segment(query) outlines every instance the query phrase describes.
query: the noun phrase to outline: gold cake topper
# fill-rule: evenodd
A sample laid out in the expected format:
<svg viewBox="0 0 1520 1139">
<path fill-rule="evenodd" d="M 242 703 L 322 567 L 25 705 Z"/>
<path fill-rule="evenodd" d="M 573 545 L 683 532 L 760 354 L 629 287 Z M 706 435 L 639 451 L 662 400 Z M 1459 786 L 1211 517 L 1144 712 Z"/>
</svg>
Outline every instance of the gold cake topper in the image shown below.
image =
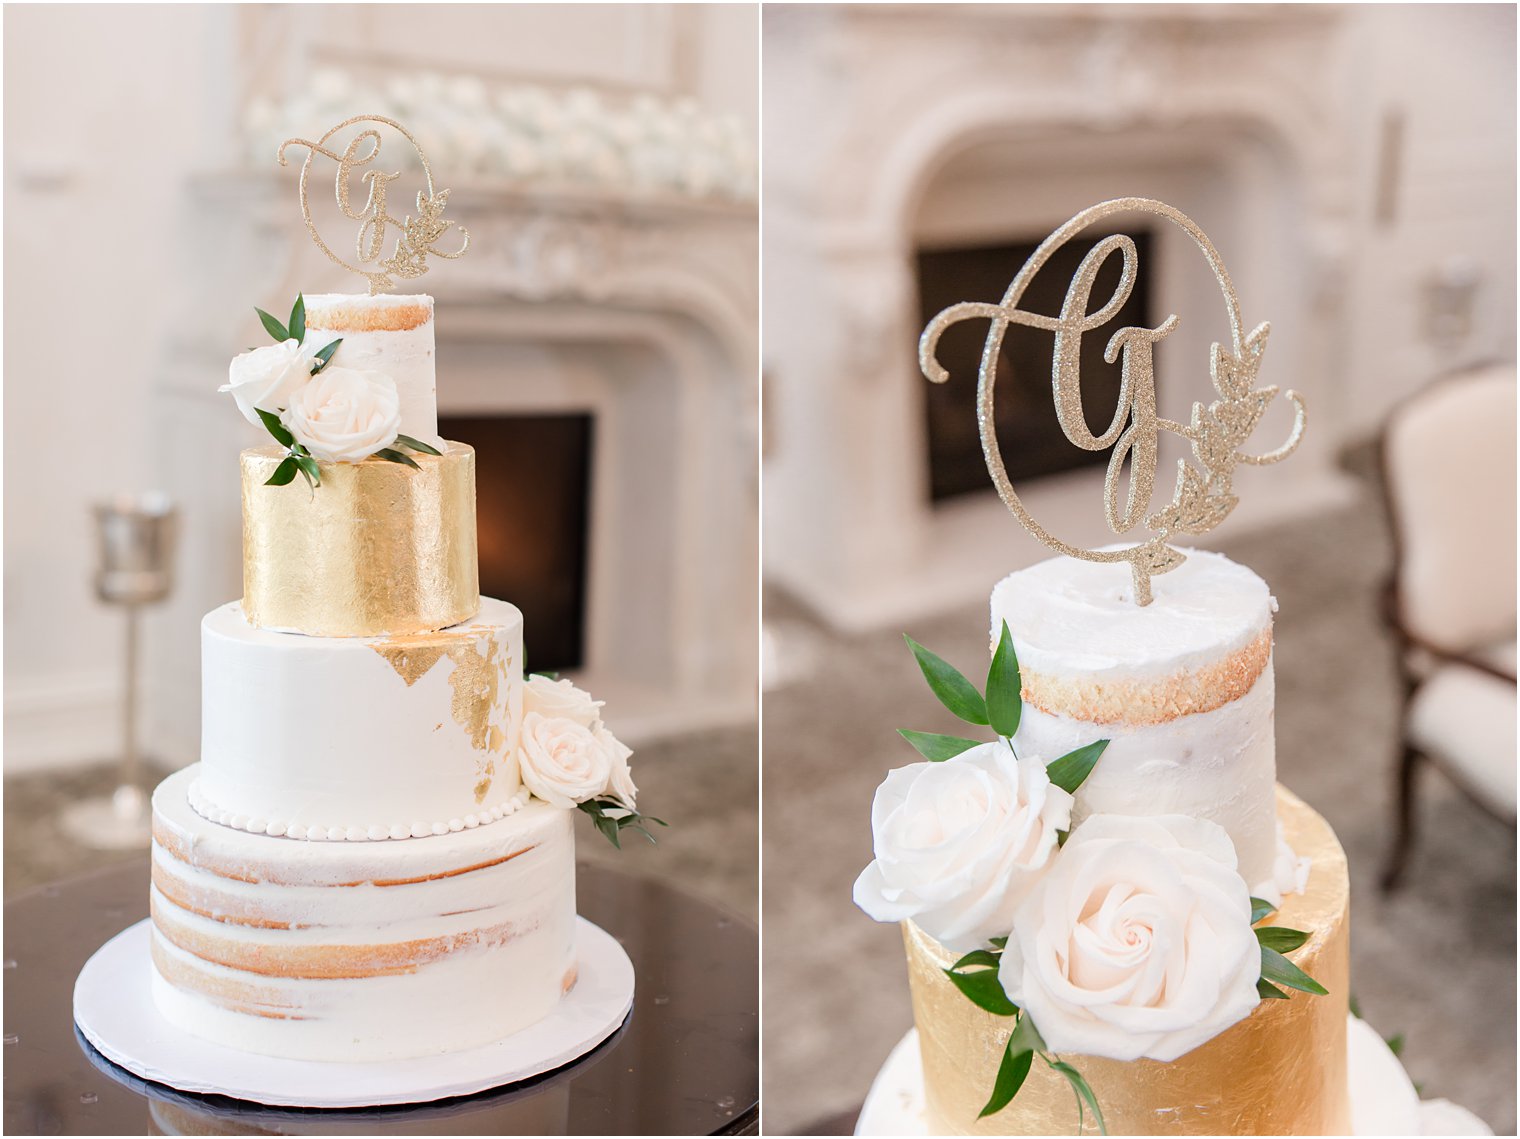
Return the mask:
<svg viewBox="0 0 1520 1139">
<path fill-rule="evenodd" d="M 336 265 L 367 278 L 371 296 L 393 287 L 396 278 L 413 279 L 428 272 L 427 256 L 453 260 L 463 255 L 469 247 L 468 230 L 444 218 L 449 190 L 435 190 L 430 164 L 416 139 L 397 121 L 378 115 L 358 115 L 336 125 L 314 142 L 300 138 L 287 139 L 279 146 L 278 164 L 287 165 L 286 149 L 295 145 L 309 149 L 300 174 L 300 198 L 303 217 L 314 242 Z M 400 172 L 386 173 L 377 168 L 365 169 L 360 180 L 368 186 L 365 207 L 358 212 L 352 208 L 350 178 L 354 171 L 371 165 L 381 151 L 381 133 L 372 127 L 359 131 L 341 152 L 325 146 L 340 131 L 360 123 L 382 124 L 394 129 L 413 146 L 420 161 L 426 185 L 416 196 L 417 215 L 398 220 L 388 212 L 387 191 L 390 183 L 400 177 Z M 344 217 L 361 223 L 356 240 L 356 264 L 344 260 L 322 238 L 313 219 L 308 193 L 311 165 L 318 154 L 338 163 L 335 179 L 337 205 Z M 433 246 L 450 228 L 457 228 L 463 243 L 451 253 Z M 399 230 L 391 256 L 381 259 L 387 232 L 393 227 Z"/>
<path fill-rule="evenodd" d="M 1202 534 L 1216 527 L 1238 503 L 1231 482 L 1236 464 L 1267 465 L 1283 460 L 1299 445 L 1305 425 L 1305 407 L 1293 390 L 1284 393 L 1296 410 L 1290 438 L 1275 450 L 1258 456 L 1242 450 L 1279 388 L 1254 386 L 1269 332 L 1267 322 L 1244 334 L 1236 292 L 1219 255 L 1205 233 L 1185 214 L 1157 200 L 1125 197 L 1089 207 L 1056 230 L 1036 250 L 1011 283 L 1000 303 L 966 302 L 949 307 L 931 320 L 920 338 L 920 365 L 928 380 L 941 384 L 949 377 L 934 355 L 941 335 L 951 325 L 970 318 L 992 321 L 980 362 L 977 405 L 981 440 L 989 472 L 1005 505 L 1036 539 L 1062 554 L 1096 562 L 1130 562 L 1138 605 L 1152 602 L 1150 578 L 1181 566 L 1186 556 L 1167 543 L 1177 534 Z M 1155 328 L 1123 327 L 1111 336 L 1103 357 L 1109 364 L 1120 360 L 1120 392 L 1113 420 L 1101 436 L 1090 433 L 1082 410 L 1079 367 L 1082 335 L 1110 321 L 1129 297 L 1136 279 L 1138 255 L 1133 239 L 1120 234 L 1103 237 L 1083 259 L 1066 294 L 1059 317 L 1021 311 L 1017 305 L 1035 275 L 1057 249 L 1090 224 L 1125 211 L 1163 216 L 1187 232 L 1203 253 L 1223 293 L 1232 330 L 1232 349 L 1212 345 L 1210 375 L 1219 398 L 1208 405 L 1194 402 L 1191 423 L 1183 424 L 1157 417 L 1152 349 L 1179 325 L 1174 313 Z M 1091 550 L 1069 545 L 1045 530 L 1029 513 L 1009 482 L 996 436 L 993 389 L 1002 340 L 1011 323 L 1054 332 L 1052 382 L 1057 418 L 1068 441 L 1086 450 L 1113 449 L 1105 481 L 1105 508 L 1108 526 L 1120 536 L 1137 526 L 1148 508 L 1154 488 L 1159 431 L 1169 431 L 1189 441 L 1197 466 L 1180 458 L 1172 503 L 1143 519 L 1153 536 L 1123 549 Z M 1094 312 L 1088 310 L 1091 289 L 1100 267 L 1117 250 L 1122 257 L 1122 277 L 1112 297 Z M 1128 493 L 1120 500 L 1120 478 L 1126 459 L 1131 463 Z"/>
</svg>

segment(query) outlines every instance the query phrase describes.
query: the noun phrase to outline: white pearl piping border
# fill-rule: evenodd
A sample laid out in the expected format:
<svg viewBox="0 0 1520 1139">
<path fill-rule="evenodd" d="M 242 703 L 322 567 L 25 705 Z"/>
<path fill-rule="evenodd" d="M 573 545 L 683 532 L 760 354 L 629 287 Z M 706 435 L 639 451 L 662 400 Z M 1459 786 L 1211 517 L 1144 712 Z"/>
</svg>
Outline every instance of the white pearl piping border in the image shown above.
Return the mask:
<svg viewBox="0 0 1520 1139">
<path fill-rule="evenodd" d="M 199 778 L 187 790 L 187 803 L 199 815 L 209 821 L 250 833 L 306 841 L 343 841 L 356 842 L 397 840 L 435 836 L 477 828 L 509 816 L 526 805 L 532 795 L 527 788 L 520 788 L 514 795 L 498 805 L 445 822 L 361 826 L 316 826 L 261 818 L 222 809 L 202 793 Z"/>
</svg>

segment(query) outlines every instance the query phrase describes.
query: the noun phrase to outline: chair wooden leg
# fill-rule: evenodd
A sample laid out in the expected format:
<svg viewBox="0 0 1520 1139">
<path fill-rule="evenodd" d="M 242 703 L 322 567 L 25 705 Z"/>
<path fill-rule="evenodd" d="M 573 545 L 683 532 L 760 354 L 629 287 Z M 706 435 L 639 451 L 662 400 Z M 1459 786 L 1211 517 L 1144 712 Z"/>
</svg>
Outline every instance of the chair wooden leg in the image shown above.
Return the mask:
<svg viewBox="0 0 1520 1139">
<path fill-rule="evenodd" d="M 1406 745 L 1401 756 L 1397 779 L 1397 798 L 1395 806 L 1395 835 L 1381 881 L 1382 890 L 1386 893 L 1396 889 L 1401 881 L 1415 836 L 1415 806 L 1416 782 L 1419 754 L 1415 749 Z"/>
</svg>

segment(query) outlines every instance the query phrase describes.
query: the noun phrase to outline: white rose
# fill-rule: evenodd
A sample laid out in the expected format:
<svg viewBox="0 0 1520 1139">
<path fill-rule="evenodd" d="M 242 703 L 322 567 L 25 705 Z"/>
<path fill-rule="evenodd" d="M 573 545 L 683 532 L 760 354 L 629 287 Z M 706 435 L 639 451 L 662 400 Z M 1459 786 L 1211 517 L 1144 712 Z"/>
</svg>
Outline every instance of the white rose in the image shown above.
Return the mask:
<svg viewBox="0 0 1520 1139">
<path fill-rule="evenodd" d="M 892 771 L 877 791 L 872 810 L 875 859 L 858 878 L 854 891 L 855 903 L 877 921 L 911 920 L 951 949 L 963 950 L 984 946 L 990 937 L 1007 934 L 1018 904 L 1044 870 L 1057 848 L 1057 831 L 1069 827 L 1073 797 L 1050 782 L 1043 760 L 1029 755 L 1016 760 L 1005 741 L 975 747 L 947 761 L 917 763 Z"/>
<path fill-rule="evenodd" d="M 1083 821 L 1017 912 L 998 973 L 1010 1000 L 1026 1009 L 1050 1050 L 1119 1059 L 1173 1061 L 1248 1015 L 1259 1002 L 1260 948 L 1251 926 L 1249 893 L 1236 868 L 1235 849 L 1225 830 L 1213 823 L 1179 815 L 1148 817 L 1094 815 Z"/>
<path fill-rule="evenodd" d="M 394 380 L 384 373 L 329 366 L 293 394 L 281 421 L 315 459 L 332 462 L 358 462 L 393 443 L 400 429 L 399 398 Z"/>
<path fill-rule="evenodd" d="M 545 676 L 536 675 L 528 677 L 524 691 L 524 711 L 534 711 L 548 718 L 566 718 L 589 728 L 597 722 L 603 702 L 594 700 L 589 694 L 566 679 L 555 680 Z"/>
<path fill-rule="evenodd" d="M 611 769 L 608 784 L 607 793 L 631 811 L 636 809 L 637 788 L 632 779 L 628 760 L 633 751 L 615 737 L 599 721 L 592 729 L 593 735 L 603 747 L 609 756 Z"/>
<path fill-rule="evenodd" d="M 288 339 L 280 343 L 264 346 L 236 356 L 229 365 L 229 383 L 217 390 L 232 393 L 239 409 L 248 421 L 256 426 L 262 424 L 256 410 L 279 413 L 287 407 L 294 393 L 310 382 L 312 361 L 295 339 Z"/>
<path fill-rule="evenodd" d="M 532 794 L 556 807 L 570 808 L 603 794 L 608 786 L 612 765 L 608 752 L 587 727 L 570 719 L 546 717 L 536 712 L 528 712 L 523 719 L 519 756 L 521 778 Z"/>
</svg>

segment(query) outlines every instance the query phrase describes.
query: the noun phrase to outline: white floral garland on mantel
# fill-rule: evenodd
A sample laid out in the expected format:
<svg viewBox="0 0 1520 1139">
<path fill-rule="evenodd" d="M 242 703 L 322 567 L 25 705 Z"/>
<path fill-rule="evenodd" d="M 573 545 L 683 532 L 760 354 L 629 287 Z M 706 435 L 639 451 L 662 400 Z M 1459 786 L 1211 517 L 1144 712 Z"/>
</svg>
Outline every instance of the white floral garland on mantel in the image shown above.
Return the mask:
<svg viewBox="0 0 1520 1139">
<path fill-rule="evenodd" d="M 667 98 L 646 92 L 618 98 L 587 87 L 558 88 L 524 83 L 493 85 L 473 75 L 446 76 L 428 71 L 369 82 L 333 66 L 314 70 L 307 89 L 280 102 L 262 96 L 251 101 L 244 115 L 245 156 L 250 165 L 265 166 L 282 139 L 298 134 L 311 122 L 348 117 L 355 108 L 407 122 L 416 134 L 427 138 L 434 164 L 472 174 L 536 185 L 571 185 L 638 193 L 672 193 L 692 198 L 754 201 L 757 195 L 757 167 L 754 141 L 736 117 L 708 114 L 692 98 Z"/>
</svg>

